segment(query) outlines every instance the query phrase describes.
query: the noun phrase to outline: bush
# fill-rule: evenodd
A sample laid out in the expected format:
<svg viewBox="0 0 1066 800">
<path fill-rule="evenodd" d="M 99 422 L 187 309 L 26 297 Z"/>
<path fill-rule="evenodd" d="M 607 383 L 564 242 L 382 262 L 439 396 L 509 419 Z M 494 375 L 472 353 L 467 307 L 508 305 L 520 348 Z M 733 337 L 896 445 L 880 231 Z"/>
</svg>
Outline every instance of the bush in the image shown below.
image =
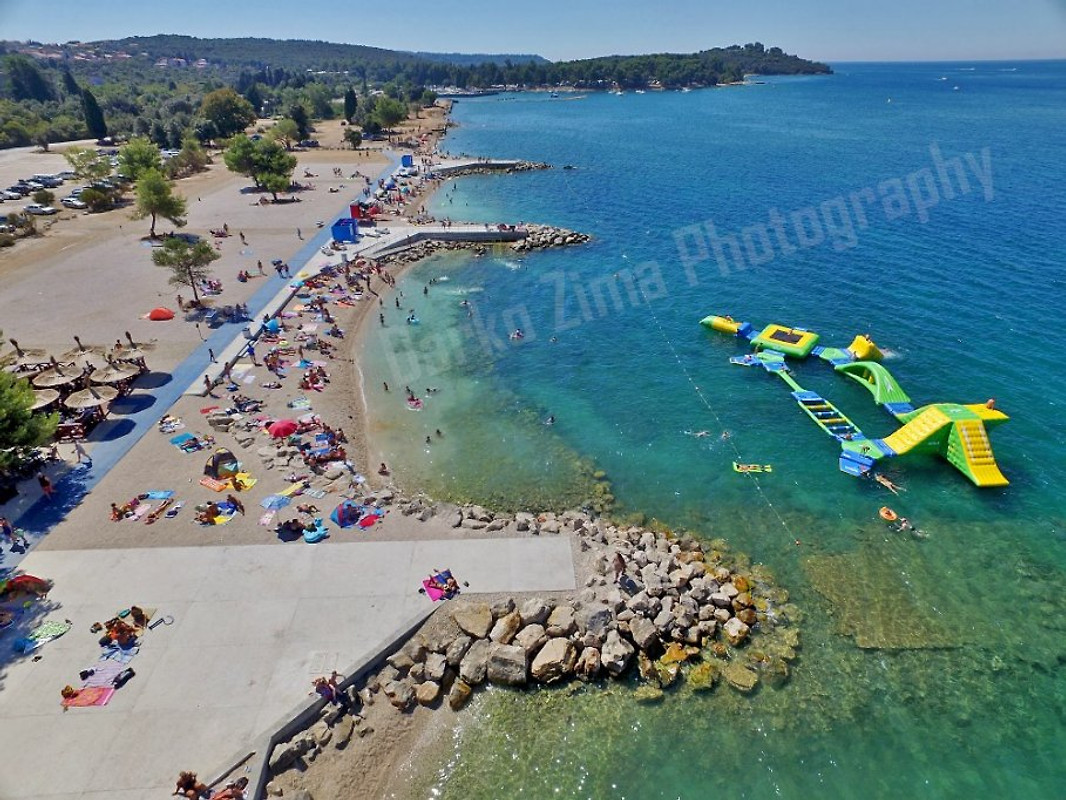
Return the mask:
<svg viewBox="0 0 1066 800">
<path fill-rule="evenodd" d="M 54 194 L 50 191 L 46 189 L 41 189 L 34 192 L 32 196 L 33 203 L 34 202 L 41 205 L 50 205 L 54 200 Z"/>
<path fill-rule="evenodd" d="M 15 238 L 12 234 L 8 233 L 0 233 L 0 248 L 5 247 L 12 247 L 15 243 Z"/>
</svg>

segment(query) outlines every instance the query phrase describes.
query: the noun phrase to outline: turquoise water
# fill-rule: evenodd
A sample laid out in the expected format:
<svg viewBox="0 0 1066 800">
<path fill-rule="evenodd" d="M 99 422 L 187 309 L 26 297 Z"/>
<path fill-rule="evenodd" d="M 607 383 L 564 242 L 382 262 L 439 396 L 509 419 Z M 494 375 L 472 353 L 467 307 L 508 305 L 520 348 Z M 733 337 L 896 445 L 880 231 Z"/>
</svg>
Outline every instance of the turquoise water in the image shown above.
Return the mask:
<svg viewBox="0 0 1066 800">
<path fill-rule="evenodd" d="M 804 613 L 801 654 L 788 685 L 743 699 L 722 688 L 707 697 L 672 695 L 656 709 L 637 706 L 623 693 L 489 693 L 463 730 L 448 769 L 424 779 L 442 797 L 702 797 L 719 790 L 746 797 L 873 796 L 1064 796 L 1066 768 L 1059 758 L 1066 715 L 1064 588 L 1064 376 L 1056 343 L 1064 305 L 1066 63 L 842 65 L 834 76 L 770 79 L 763 85 L 707 91 L 590 96 L 570 101 L 524 94 L 460 101 L 446 146 L 451 152 L 541 160 L 575 169 L 461 179 L 436 197 L 433 212 L 459 220 L 552 222 L 593 234 L 592 244 L 519 257 L 507 250 L 437 259 L 406 277 L 404 310 L 389 309 L 389 333 L 369 342 L 363 370 L 385 405 L 374 436 L 403 478 L 436 492 L 512 505 L 569 504 L 589 494 L 589 470 L 605 470 L 620 513 L 640 513 L 729 542 L 772 570 Z M 1012 419 L 990 435 L 1009 488 L 980 490 L 940 459 L 898 459 L 886 472 L 908 490 L 898 498 L 837 471 L 837 446 L 803 416 L 777 378 L 727 362 L 746 347 L 696 324 L 707 313 L 808 327 L 838 347 L 867 332 L 887 351 L 886 364 L 917 404 L 995 400 Z M 862 389 L 816 362 L 795 366 L 798 382 L 829 397 L 870 435 L 886 436 L 895 426 Z M 887 531 L 875 515 L 886 503 L 916 522 L 929 537 L 917 540 Z M 437 388 L 420 413 L 403 408 L 402 384 Z M 757 480 L 732 472 L 732 460 L 774 464 L 774 472 Z M 404 331 L 406 307 L 415 308 L 423 323 Z M 506 337 L 517 326 L 527 335 L 516 343 Z"/>
</svg>

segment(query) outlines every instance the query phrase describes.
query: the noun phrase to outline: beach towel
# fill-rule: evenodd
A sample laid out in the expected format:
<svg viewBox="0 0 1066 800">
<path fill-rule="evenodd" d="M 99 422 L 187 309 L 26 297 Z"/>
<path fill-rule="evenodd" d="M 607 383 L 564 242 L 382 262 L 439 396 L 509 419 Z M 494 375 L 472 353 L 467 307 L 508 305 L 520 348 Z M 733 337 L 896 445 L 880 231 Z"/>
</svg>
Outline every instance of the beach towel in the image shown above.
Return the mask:
<svg viewBox="0 0 1066 800">
<path fill-rule="evenodd" d="M 105 652 L 101 659 L 113 660 L 124 666 L 131 662 L 135 656 L 139 653 L 139 645 L 124 649 L 112 644 Z"/>
<path fill-rule="evenodd" d="M 170 508 L 166 511 L 165 516 L 167 518 L 173 518 L 177 516 L 181 509 L 184 505 L 184 502 L 178 501 Z"/>
<path fill-rule="evenodd" d="M 321 499 L 325 497 L 326 491 L 307 488 L 303 493 L 313 498 L 317 499 Z"/>
<path fill-rule="evenodd" d="M 242 380 L 244 384 L 252 384 L 255 380 L 255 374 L 249 374 L 244 376 Z"/>
<path fill-rule="evenodd" d="M 179 449 L 187 442 L 196 437 L 191 433 L 183 433 L 170 438 L 169 443 L 179 448 Z"/>
<path fill-rule="evenodd" d="M 172 433 L 175 431 L 184 429 L 187 426 L 179 419 L 163 424 L 159 428 L 160 432 L 165 433 Z"/>
<path fill-rule="evenodd" d="M 229 481 L 221 481 L 208 477 L 204 477 L 198 482 L 204 487 L 216 492 L 221 492 L 226 490 L 229 486 Z"/>
<path fill-rule="evenodd" d="M 124 664 L 116 660 L 103 657 L 94 664 L 92 668 L 93 674 L 87 677 L 83 682 L 83 687 L 88 688 L 104 688 L 113 687 L 113 681 L 116 676 L 126 668 Z"/>
<path fill-rule="evenodd" d="M 152 508 L 152 504 L 148 502 L 141 502 L 133 511 L 129 516 L 125 517 L 126 520 L 133 521 L 138 521 L 150 512 Z"/>
<path fill-rule="evenodd" d="M 77 690 L 76 694 L 72 697 L 63 699 L 62 704 L 64 708 L 79 707 L 104 706 L 109 702 L 116 690 L 112 687 L 88 687 Z"/>
<path fill-rule="evenodd" d="M 234 488 L 239 491 L 245 491 L 255 486 L 258 481 L 259 480 L 250 474 L 245 472 L 238 472 L 231 478 Z"/>
<path fill-rule="evenodd" d="M 303 481 L 299 481 L 294 483 L 286 489 L 278 493 L 280 496 L 289 497 L 300 494 L 305 485 Z"/>
<path fill-rule="evenodd" d="M 276 511 L 270 510 L 261 515 L 259 519 L 258 524 L 260 526 L 268 527 L 272 522 L 276 514 Z"/>
<path fill-rule="evenodd" d="M 70 630 L 72 624 L 67 621 L 47 621 L 33 630 L 25 637 L 15 640 L 12 645 L 14 650 L 21 653 L 28 653 L 46 643 L 60 637 Z"/>
<path fill-rule="evenodd" d="M 201 408 L 200 411 L 201 414 L 207 414 L 213 411 L 218 409 L 220 407 L 217 405 L 214 405 Z"/>
<path fill-rule="evenodd" d="M 290 400 L 287 404 L 289 408 L 296 409 L 311 409 L 311 403 L 306 397 L 300 396 Z"/>
<path fill-rule="evenodd" d="M 426 595 L 434 602 L 442 600 L 445 596 L 444 591 L 439 589 L 432 585 L 430 579 L 424 579 L 422 582 Z"/>
<path fill-rule="evenodd" d="M 271 511 L 275 511 L 290 504 L 291 500 L 286 496 L 274 494 L 268 496 L 261 501 L 260 504 L 263 508 Z"/>
<path fill-rule="evenodd" d="M 175 492 L 172 490 L 155 490 L 147 492 L 147 498 L 155 500 L 164 500 L 173 498 Z"/>
</svg>

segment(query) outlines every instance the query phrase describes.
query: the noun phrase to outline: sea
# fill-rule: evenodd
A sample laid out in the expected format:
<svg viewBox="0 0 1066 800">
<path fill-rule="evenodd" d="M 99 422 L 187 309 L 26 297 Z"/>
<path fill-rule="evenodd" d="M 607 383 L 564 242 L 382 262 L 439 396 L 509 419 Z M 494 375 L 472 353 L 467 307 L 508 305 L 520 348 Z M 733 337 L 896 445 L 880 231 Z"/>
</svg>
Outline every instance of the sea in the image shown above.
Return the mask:
<svg viewBox="0 0 1066 800">
<path fill-rule="evenodd" d="M 591 234 L 590 243 L 521 254 L 506 247 L 432 257 L 401 279 L 401 301 L 361 351 L 372 437 L 401 484 L 443 498 L 510 508 L 575 508 L 608 498 L 615 517 L 725 540 L 739 563 L 757 564 L 787 591 L 801 642 L 788 682 L 743 696 L 725 684 L 704 695 L 676 688 L 655 705 L 637 703 L 631 681 L 564 689 L 483 692 L 444 740 L 409 769 L 413 796 L 440 798 L 925 798 L 1066 796 L 1066 371 L 1061 350 L 1066 319 L 1066 62 L 836 64 L 832 76 L 753 78 L 747 85 L 684 92 L 505 94 L 456 102 L 443 150 L 456 154 L 547 162 L 552 169 L 457 179 L 436 192 L 428 210 L 439 217 L 489 224 L 548 223 Z M 1010 486 L 980 490 L 940 457 L 910 455 L 883 464 L 899 495 L 838 470 L 839 446 L 810 422 L 775 375 L 731 363 L 749 344 L 699 325 L 708 314 L 726 314 L 759 327 L 772 322 L 816 331 L 824 345 L 846 347 L 858 333 L 870 335 L 913 403 L 993 401 L 1011 419 L 991 432 L 992 448 Z M 883 437 L 898 427 L 863 387 L 812 359 L 791 364 L 796 381 L 830 399 L 870 436 Z M 922 534 L 898 533 L 878 517 L 883 505 L 910 519 Z M 761 474 L 738 474 L 732 463 L 771 465 Z M 416 412 L 403 401 L 405 385 L 425 402 Z"/>
</svg>

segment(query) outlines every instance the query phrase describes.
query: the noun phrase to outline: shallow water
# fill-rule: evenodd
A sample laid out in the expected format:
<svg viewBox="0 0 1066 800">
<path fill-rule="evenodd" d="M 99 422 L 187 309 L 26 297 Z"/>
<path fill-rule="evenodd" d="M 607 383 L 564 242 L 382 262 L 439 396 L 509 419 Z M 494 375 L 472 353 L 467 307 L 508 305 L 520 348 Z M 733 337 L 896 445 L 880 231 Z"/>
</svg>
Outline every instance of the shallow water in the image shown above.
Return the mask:
<svg viewBox="0 0 1066 800">
<path fill-rule="evenodd" d="M 537 220 L 593 233 L 590 245 L 518 257 L 508 250 L 434 259 L 401 282 L 407 307 L 389 311 L 388 335 L 371 338 L 363 359 L 369 385 L 388 379 L 391 392 L 374 434 L 403 478 L 436 494 L 513 506 L 574 505 L 588 494 L 591 469 L 606 470 L 620 513 L 640 513 L 729 542 L 769 566 L 803 612 L 801 654 L 788 685 L 742 698 L 726 688 L 703 697 L 672 693 L 660 707 L 637 706 L 626 692 L 490 692 L 469 719 L 447 778 L 427 767 L 426 788 L 443 797 L 703 797 L 715 789 L 746 797 L 1019 795 L 1060 796 L 1066 791 L 1066 769 L 1058 758 L 1066 710 L 1064 603 L 1064 388 L 1053 331 L 1063 319 L 1064 196 L 1066 64 L 1023 64 L 845 65 L 830 77 L 769 79 L 766 85 L 702 92 L 590 97 L 562 104 L 536 94 L 460 101 L 448 150 L 574 165 L 575 169 L 461 179 L 434 199 L 435 213 L 473 221 Z M 696 324 L 707 313 L 807 327 L 840 348 L 866 331 L 890 354 L 885 363 L 918 405 L 936 401 L 981 402 L 992 395 L 1011 420 L 990 434 L 998 462 L 1012 482 L 1005 490 L 977 490 L 947 463 L 933 458 L 899 458 L 886 472 L 908 490 L 898 498 L 837 471 L 837 445 L 812 426 L 774 376 L 727 362 L 748 348 Z M 795 365 L 795 379 L 831 399 L 870 435 L 886 436 L 895 426 L 862 388 L 814 362 Z M 888 531 L 876 514 L 887 503 L 929 534 L 923 541 Z M 719 236 L 738 235 L 742 265 L 723 243 L 724 269 L 707 238 L 709 220 Z M 774 473 L 756 478 L 733 473 L 731 461 L 773 463 Z M 427 399 L 423 412 L 406 411 L 402 391 L 405 382 Z M 787 222 L 784 247 L 772 228 L 774 208 Z M 933 147 L 963 170 L 939 173 Z M 420 326 L 402 324 L 408 305 L 418 311 Z M 517 326 L 527 335 L 517 343 L 506 337 Z"/>
</svg>

